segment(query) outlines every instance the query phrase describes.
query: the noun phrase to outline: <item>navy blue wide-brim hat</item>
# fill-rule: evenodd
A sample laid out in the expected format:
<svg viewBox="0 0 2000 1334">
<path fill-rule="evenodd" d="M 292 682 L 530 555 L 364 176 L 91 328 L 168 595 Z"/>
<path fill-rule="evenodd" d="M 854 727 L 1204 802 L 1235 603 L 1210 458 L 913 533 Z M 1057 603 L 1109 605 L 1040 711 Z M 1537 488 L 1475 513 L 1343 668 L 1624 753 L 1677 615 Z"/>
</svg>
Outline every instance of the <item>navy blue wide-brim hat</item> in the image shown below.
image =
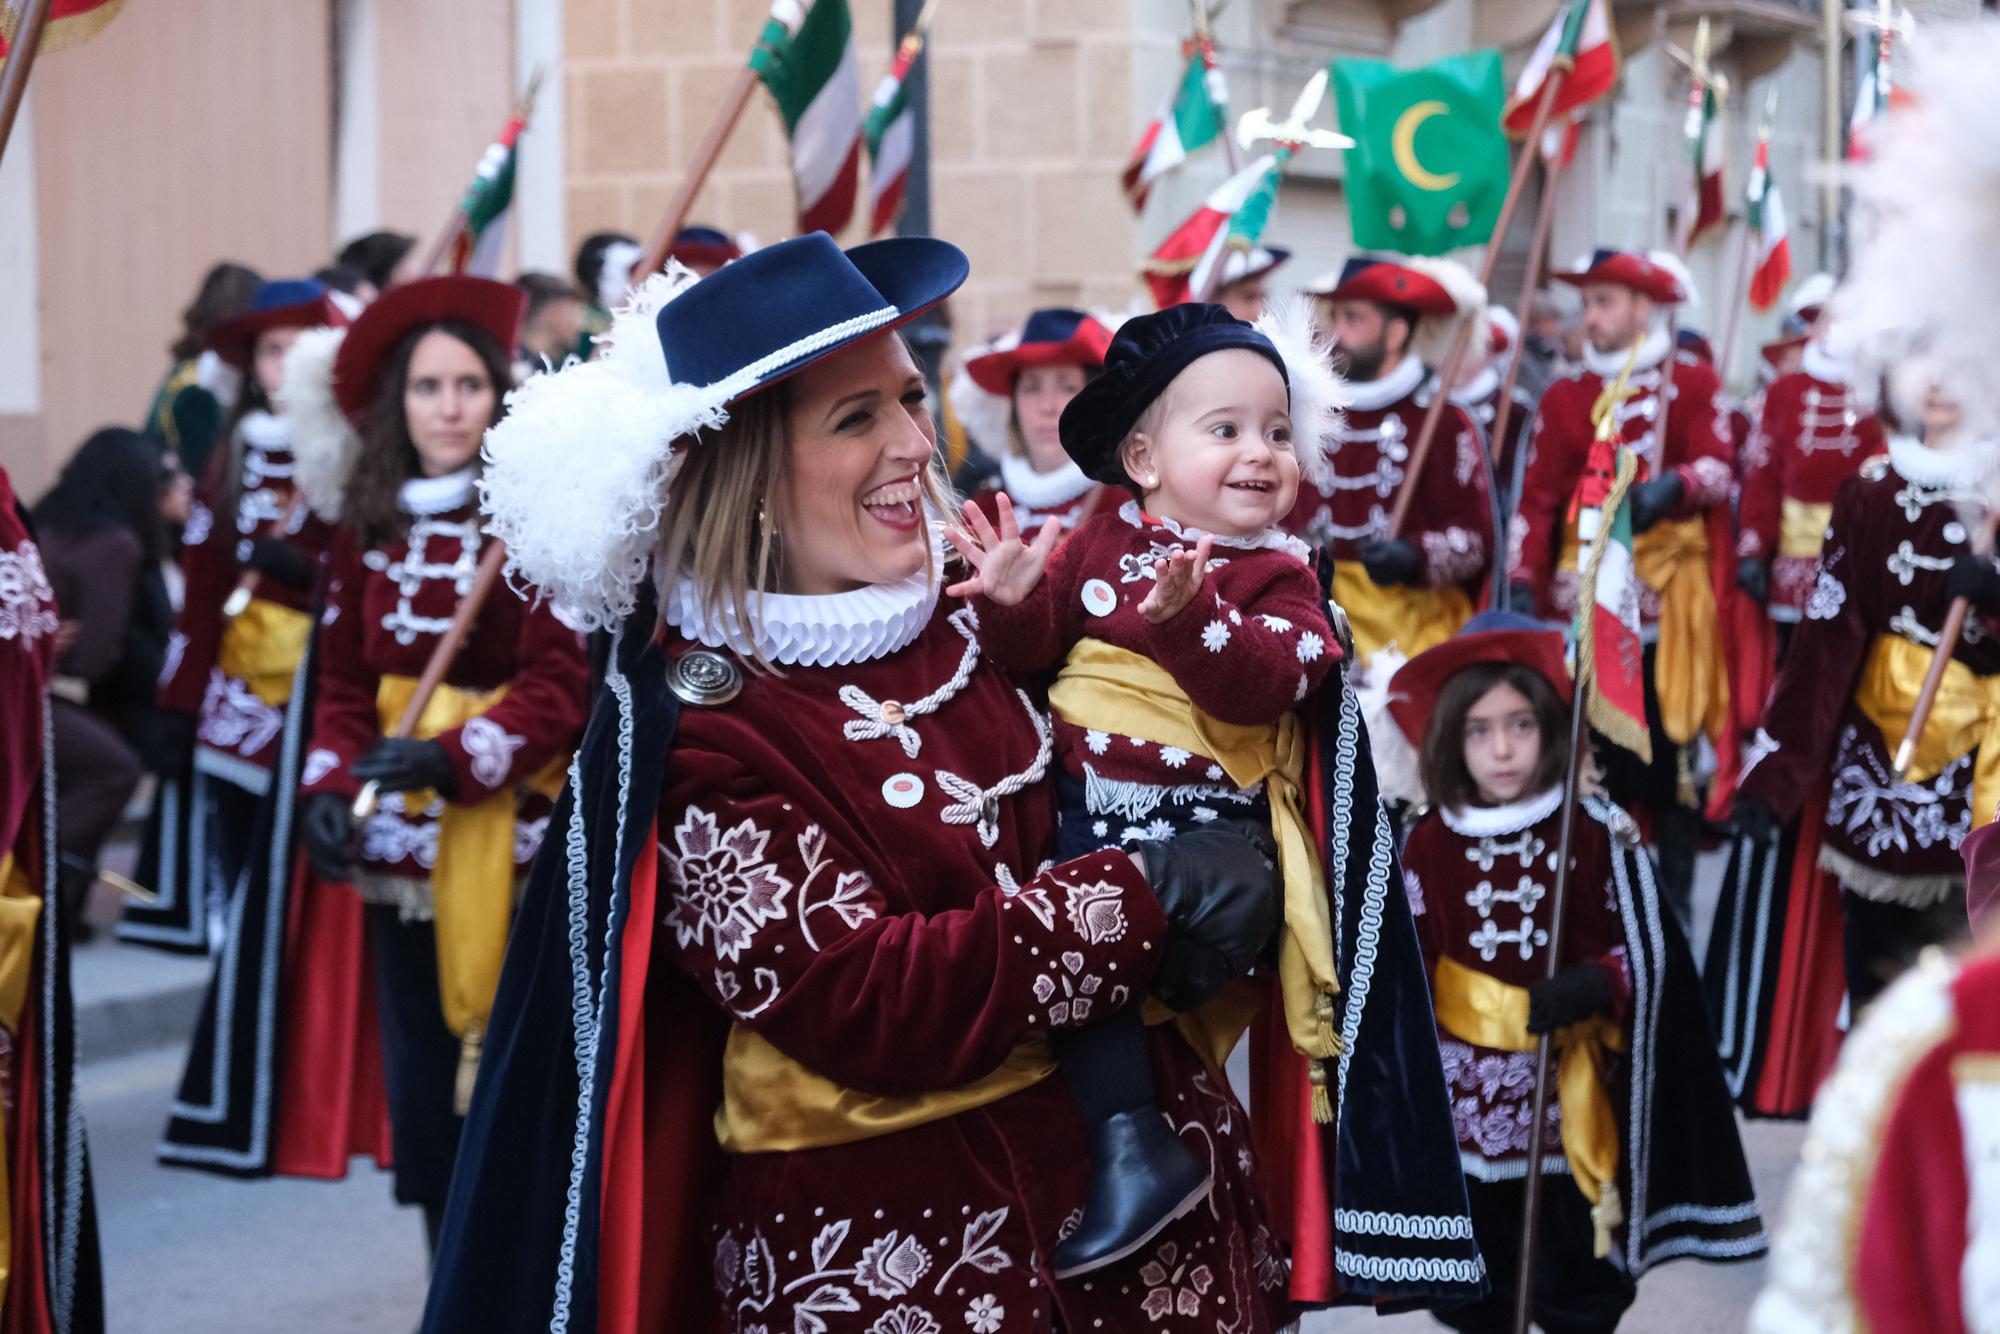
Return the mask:
<svg viewBox="0 0 2000 1334">
<path fill-rule="evenodd" d="M 277 279 L 261 283 L 247 312 L 210 330 L 205 340 L 206 346 L 238 370 L 247 367 L 258 336 L 273 328 L 307 328 L 345 323 L 345 317 L 333 303 L 324 285 L 314 279 Z"/>
<path fill-rule="evenodd" d="M 1139 419 L 1179 373 L 1203 355 L 1238 347 L 1267 357 L 1290 387 L 1288 370 L 1277 348 L 1266 336 L 1219 305 L 1188 303 L 1125 320 L 1111 341 L 1100 373 L 1072 398 L 1059 419 L 1060 438 L 1065 450 L 1087 476 L 1112 485 L 1130 485 L 1121 457 L 1121 445 Z"/>
<path fill-rule="evenodd" d="M 662 306 L 655 321 L 669 374 L 676 384 L 711 388 L 714 401 L 727 404 L 766 387 L 843 348 L 909 322 L 937 305 L 963 283 L 970 268 L 965 254 L 952 244 L 929 237 L 898 237 L 865 244 L 843 252 L 825 232 L 815 232 L 759 249 L 699 280 Z"/>
</svg>

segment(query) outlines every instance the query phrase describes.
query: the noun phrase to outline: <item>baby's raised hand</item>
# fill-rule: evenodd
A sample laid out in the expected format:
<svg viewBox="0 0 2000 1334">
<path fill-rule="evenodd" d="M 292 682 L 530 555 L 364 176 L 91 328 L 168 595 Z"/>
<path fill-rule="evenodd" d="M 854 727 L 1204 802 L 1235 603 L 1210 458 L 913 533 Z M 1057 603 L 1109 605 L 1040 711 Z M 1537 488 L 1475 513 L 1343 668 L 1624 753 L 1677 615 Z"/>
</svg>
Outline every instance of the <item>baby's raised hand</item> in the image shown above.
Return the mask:
<svg viewBox="0 0 2000 1334">
<path fill-rule="evenodd" d="M 998 528 L 989 523 L 976 505 L 968 501 L 961 512 L 965 530 L 947 529 L 947 539 L 974 569 L 972 576 L 946 588 L 950 596 L 970 597 L 980 593 L 1001 606 L 1015 606 L 1025 599 L 1041 579 L 1049 557 L 1061 535 L 1061 523 L 1053 517 L 1046 521 L 1031 542 L 1022 542 L 1010 499 L 1003 493 L 998 494 Z"/>
<path fill-rule="evenodd" d="M 1202 536 L 1193 552 L 1177 550 L 1155 566 L 1156 585 L 1141 602 L 1137 609 L 1140 615 L 1151 624 L 1159 624 L 1173 618 L 1192 600 L 1202 585 L 1209 562 L 1213 541 L 1212 536 Z"/>
</svg>

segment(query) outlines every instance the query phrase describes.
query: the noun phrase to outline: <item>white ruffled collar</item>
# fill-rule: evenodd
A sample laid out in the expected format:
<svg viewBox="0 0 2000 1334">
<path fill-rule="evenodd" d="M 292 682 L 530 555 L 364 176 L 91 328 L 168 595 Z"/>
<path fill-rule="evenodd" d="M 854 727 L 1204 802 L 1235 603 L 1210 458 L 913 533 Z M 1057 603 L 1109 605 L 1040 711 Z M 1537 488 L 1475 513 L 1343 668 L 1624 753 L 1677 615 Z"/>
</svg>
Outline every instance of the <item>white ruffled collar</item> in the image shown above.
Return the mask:
<svg viewBox="0 0 2000 1334">
<path fill-rule="evenodd" d="M 439 477 L 415 477 L 403 482 L 399 492 L 399 501 L 402 508 L 413 515 L 426 516 L 442 514 L 464 507 L 472 502 L 477 473 L 476 468 L 469 467 Z"/>
<path fill-rule="evenodd" d="M 1602 378 L 1611 379 L 1623 371 L 1630 353 L 1629 347 L 1621 347 L 1608 352 L 1599 352 L 1586 341 L 1582 348 L 1582 359 L 1586 368 Z M 1656 328 L 1650 331 L 1642 342 L 1634 373 L 1653 369 L 1661 364 L 1667 356 L 1669 346 L 1665 330 Z"/>
<path fill-rule="evenodd" d="M 1456 406 L 1469 407 L 1482 403 L 1495 394 L 1499 385 L 1499 373 L 1495 366 L 1490 363 L 1484 367 L 1467 383 L 1454 391 L 1450 396 L 1450 402 Z"/>
<path fill-rule="evenodd" d="M 942 529 L 933 524 L 931 566 L 893 584 L 873 585 L 839 594 L 809 595 L 751 592 L 746 599 L 756 638 L 739 622 L 734 609 L 724 604 L 711 616 L 693 579 L 681 577 L 664 594 L 665 618 L 684 638 L 749 657 L 760 649 L 765 659 L 779 666 L 819 667 L 871 661 L 898 652 L 915 640 L 929 622 L 939 600 L 943 557 Z"/>
<path fill-rule="evenodd" d="M 1906 480 L 1931 489 L 1976 491 L 1984 489 L 2000 461 L 2000 441 L 1975 441 L 1946 451 L 1933 448 L 1912 436 L 1894 435 L 1887 440 L 1887 451 L 1894 470 Z"/>
<path fill-rule="evenodd" d="M 1441 808 L 1439 813 L 1448 829 L 1462 836 L 1475 838 L 1507 836 L 1531 827 L 1546 819 L 1560 807 L 1563 795 L 1563 786 L 1557 785 L 1537 795 L 1497 807 L 1467 807 L 1456 809 Z"/>
<path fill-rule="evenodd" d="M 243 441 L 248 445 L 264 451 L 288 450 L 291 446 L 290 424 L 286 418 L 262 409 L 256 409 L 245 414 L 238 423 L 238 431 Z"/>
<path fill-rule="evenodd" d="M 1185 526 L 1166 516 L 1144 514 L 1136 500 L 1127 500 L 1119 507 L 1118 516 L 1133 527 L 1144 529 L 1155 525 L 1166 528 L 1185 544 L 1192 545 L 1205 536 L 1212 538 L 1214 546 L 1243 550 L 1273 549 L 1285 552 L 1310 565 L 1312 552 L 1308 543 L 1273 526 L 1251 537 L 1238 537 L 1212 533 L 1190 526 Z"/>
<path fill-rule="evenodd" d="M 1847 383 L 1847 367 L 1844 360 L 1836 356 L 1818 337 L 1806 343 L 1801 355 L 1801 369 L 1813 378 L 1829 384 L 1843 385 Z"/>
<path fill-rule="evenodd" d="M 1025 456 L 1009 454 L 1000 458 L 999 465 L 1002 487 L 1013 502 L 1035 510 L 1046 510 L 1066 504 L 1086 494 L 1096 483 L 1072 460 L 1066 460 L 1062 467 L 1047 473 L 1037 471 Z"/>
<path fill-rule="evenodd" d="M 1365 381 L 1349 380 L 1345 383 L 1350 395 L 1349 410 L 1372 411 L 1384 409 L 1414 392 L 1426 375 L 1426 369 L 1415 355 L 1407 352 L 1396 366 L 1378 379 Z"/>
</svg>

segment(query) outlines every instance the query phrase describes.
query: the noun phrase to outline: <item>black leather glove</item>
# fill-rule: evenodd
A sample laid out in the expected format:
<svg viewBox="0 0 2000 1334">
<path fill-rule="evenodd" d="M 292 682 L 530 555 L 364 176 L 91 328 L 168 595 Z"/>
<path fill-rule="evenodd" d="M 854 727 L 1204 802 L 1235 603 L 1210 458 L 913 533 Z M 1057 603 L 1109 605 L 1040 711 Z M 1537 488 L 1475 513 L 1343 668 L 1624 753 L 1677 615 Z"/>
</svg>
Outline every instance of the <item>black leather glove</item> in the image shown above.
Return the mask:
<svg viewBox="0 0 2000 1334">
<path fill-rule="evenodd" d="M 1739 836 L 1755 842 L 1766 843 L 1775 840 L 1780 829 L 1778 817 L 1765 803 L 1752 796 L 1738 794 L 1731 807 L 1730 821 Z"/>
<path fill-rule="evenodd" d="M 309 861 L 317 875 L 324 880 L 344 883 L 351 879 L 354 868 L 353 838 L 354 828 L 349 799 L 337 793 L 321 792 L 309 796 L 304 804 L 300 822 L 301 838 Z"/>
<path fill-rule="evenodd" d="M 252 540 L 249 555 L 244 563 L 247 569 L 254 570 L 263 578 L 296 590 L 306 590 L 312 588 L 317 571 L 315 562 L 282 538 L 261 536 Z"/>
<path fill-rule="evenodd" d="M 1743 557 L 1737 565 L 1737 580 L 1741 588 L 1752 600 L 1762 606 L 1768 602 L 1770 587 L 1770 568 L 1768 563 L 1759 557 Z"/>
<path fill-rule="evenodd" d="M 1645 532 L 1672 513 L 1682 502 L 1685 495 L 1685 485 L 1677 474 L 1670 474 L 1656 479 L 1634 485 L 1630 493 L 1630 511 L 1634 533 Z"/>
<path fill-rule="evenodd" d="M 1950 598 L 1966 597 L 1976 610 L 1989 615 L 2000 609 L 2000 569 L 1996 569 L 1991 559 L 1972 555 L 1964 555 L 1957 558 L 1949 569 L 1946 588 Z"/>
<path fill-rule="evenodd" d="M 1274 939 L 1282 920 L 1282 892 L 1275 863 L 1276 849 L 1269 830 L 1252 822 L 1223 820 L 1196 827 L 1167 840 L 1142 844 L 1134 850 L 1169 922 L 1168 943 L 1152 985 L 1156 995 L 1177 1010 L 1191 1009 L 1209 998 L 1222 983 L 1249 970 Z"/>
<path fill-rule="evenodd" d="M 1600 963 L 1586 962 L 1569 967 L 1556 975 L 1530 986 L 1527 1029 L 1530 1034 L 1542 1036 L 1610 1011 L 1615 999 L 1612 977 Z"/>
<path fill-rule="evenodd" d="M 1537 615 L 1537 601 L 1534 590 L 1531 585 L 1524 581 L 1515 581 L 1508 586 L 1507 600 L 1509 609 L 1522 614 L 1532 616 Z"/>
<path fill-rule="evenodd" d="M 1415 583 L 1421 570 L 1421 557 L 1415 545 L 1403 539 L 1374 539 L 1361 543 L 1357 550 L 1358 557 L 1371 578 L 1378 586 L 1387 587 Z"/>
<path fill-rule="evenodd" d="M 359 781 L 376 783 L 381 790 L 403 792 L 433 789 L 449 799 L 456 792 L 456 775 L 445 747 L 440 741 L 388 738 L 377 743 L 353 765 L 352 773 Z"/>
</svg>

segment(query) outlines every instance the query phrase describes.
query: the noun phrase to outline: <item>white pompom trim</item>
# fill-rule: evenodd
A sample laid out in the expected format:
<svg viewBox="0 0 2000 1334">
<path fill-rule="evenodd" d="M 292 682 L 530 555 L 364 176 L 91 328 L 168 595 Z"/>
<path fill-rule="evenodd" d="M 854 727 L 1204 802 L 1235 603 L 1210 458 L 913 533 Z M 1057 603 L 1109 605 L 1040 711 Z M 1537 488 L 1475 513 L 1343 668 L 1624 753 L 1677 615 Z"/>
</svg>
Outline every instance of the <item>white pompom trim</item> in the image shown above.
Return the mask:
<svg viewBox="0 0 2000 1334">
<path fill-rule="evenodd" d="M 331 523 L 340 518 L 345 487 L 362 443 L 335 398 L 332 380 L 333 364 L 348 332 L 345 327 L 320 327 L 301 331 L 285 356 L 280 396 L 290 427 L 295 460 L 295 483 L 314 514 Z"/>
<path fill-rule="evenodd" d="M 1331 368 L 1331 343 L 1316 329 L 1310 298 L 1296 294 L 1271 300 L 1254 327 L 1272 342 L 1285 364 L 1290 393 L 1292 427 L 1304 481 L 1322 486 L 1331 480 L 1331 446 L 1350 398 L 1346 382 Z"/>
</svg>

